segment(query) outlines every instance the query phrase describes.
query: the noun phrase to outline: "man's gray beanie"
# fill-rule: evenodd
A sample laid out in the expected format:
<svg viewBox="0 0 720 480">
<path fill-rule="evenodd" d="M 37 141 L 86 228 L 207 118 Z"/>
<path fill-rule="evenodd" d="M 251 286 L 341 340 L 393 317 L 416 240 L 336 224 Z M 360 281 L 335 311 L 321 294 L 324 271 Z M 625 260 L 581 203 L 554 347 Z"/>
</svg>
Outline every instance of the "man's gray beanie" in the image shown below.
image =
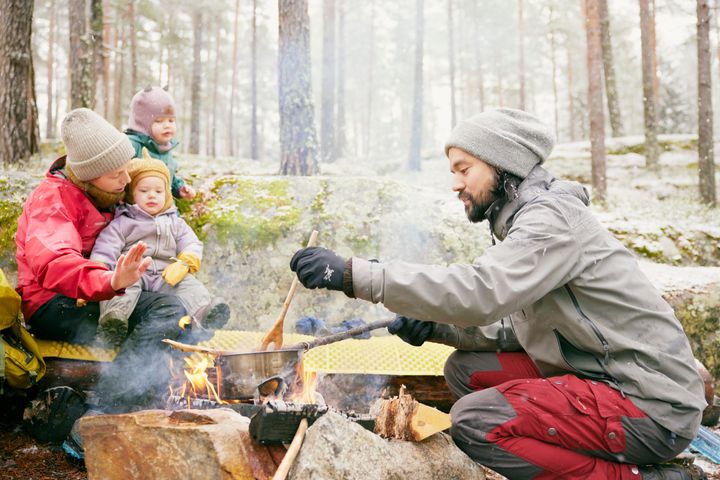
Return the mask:
<svg viewBox="0 0 720 480">
<path fill-rule="evenodd" d="M 554 145 L 554 137 L 545 125 L 532 115 L 520 110 L 505 108 L 500 108 L 483 112 L 458 123 L 452 131 L 445 145 L 446 156 L 451 147 L 458 148 L 501 170 L 509 172 L 522 178 L 526 177 L 535 165 L 542 164 L 550 153 Z"/>
<path fill-rule="evenodd" d="M 129 139 L 101 116 L 92 110 L 85 108 L 78 108 L 68 113 L 61 124 L 61 135 L 66 151 L 66 164 L 78 180 L 85 181 L 93 180 L 107 173 L 112 172 L 126 164 L 135 156 L 135 151 Z"/>
</svg>

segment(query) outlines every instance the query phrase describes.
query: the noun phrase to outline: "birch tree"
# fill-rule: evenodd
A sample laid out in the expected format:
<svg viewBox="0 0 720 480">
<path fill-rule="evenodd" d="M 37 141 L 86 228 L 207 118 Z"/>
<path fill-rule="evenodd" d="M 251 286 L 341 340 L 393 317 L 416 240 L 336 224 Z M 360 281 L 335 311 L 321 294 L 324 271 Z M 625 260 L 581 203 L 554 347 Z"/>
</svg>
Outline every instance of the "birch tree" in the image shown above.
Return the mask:
<svg viewBox="0 0 720 480">
<path fill-rule="evenodd" d="M 414 87 L 410 147 L 408 163 L 409 170 L 416 171 L 421 171 L 421 156 L 423 113 L 423 65 L 424 43 L 423 39 L 424 35 L 424 0 L 416 0 L 415 43 Z"/>
</svg>

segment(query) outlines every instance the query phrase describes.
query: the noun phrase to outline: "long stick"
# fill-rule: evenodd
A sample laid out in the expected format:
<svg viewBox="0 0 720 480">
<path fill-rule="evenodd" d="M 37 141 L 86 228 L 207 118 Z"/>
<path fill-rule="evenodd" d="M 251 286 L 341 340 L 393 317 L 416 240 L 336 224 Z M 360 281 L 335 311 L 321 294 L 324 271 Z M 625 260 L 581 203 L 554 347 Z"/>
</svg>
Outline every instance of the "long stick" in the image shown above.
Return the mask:
<svg viewBox="0 0 720 480">
<path fill-rule="evenodd" d="M 275 473 L 272 480 L 285 480 L 302 444 L 308 425 L 307 418 L 302 418 L 288 450 Z"/>
<path fill-rule="evenodd" d="M 374 322 L 341 332 L 317 338 L 311 341 L 299 343 L 287 346 L 282 350 L 308 350 L 320 346 L 344 340 L 374 330 L 387 327 L 395 319 L 387 319 Z M 168 339 L 161 340 L 175 348 L 184 351 L 203 353 L 216 356 L 227 355 L 257 353 L 262 352 L 234 351 L 222 350 L 194 345 L 186 344 Z"/>
<path fill-rule="evenodd" d="M 281 348 L 283 343 L 283 336 L 284 320 L 294 295 L 299 283 L 297 276 L 295 274 L 289 292 L 284 302 L 282 310 L 278 318 L 275 323 L 262 339 L 260 348 L 258 349 L 261 351 L 267 350 L 270 343 L 274 343 L 276 349 Z M 306 247 L 311 247 L 316 245 L 318 232 L 313 229 Z"/>
<path fill-rule="evenodd" d="M 293 349 L 298 350 L 308 350 L 320 346 L 340 341 L 374 330 L 386 327 L 395 320 L 393 319 L 387 319 L 374 322 L 361 326 L 350 329 L 346 331 L 317 338 L 317 339 L 307 342 L 303 342 L 285 347 L 289 350 Z"/>
</svg>

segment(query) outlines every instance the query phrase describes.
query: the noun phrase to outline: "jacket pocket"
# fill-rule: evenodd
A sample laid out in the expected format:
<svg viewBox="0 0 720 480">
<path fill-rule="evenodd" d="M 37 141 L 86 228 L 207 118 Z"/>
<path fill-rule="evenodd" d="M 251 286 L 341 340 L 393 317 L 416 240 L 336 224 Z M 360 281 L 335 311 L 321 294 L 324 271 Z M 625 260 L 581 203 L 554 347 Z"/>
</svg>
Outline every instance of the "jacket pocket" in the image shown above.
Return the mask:
<svg viewBox="0 0 720 480">
<path fill-rule="evenodd" d="M 559 348 L 560 354 L 567 365 L 578 374 L 582 377 L 606 382 L 617 383 L 613 377 L 607 373 L 601 360 L 596 357 L 593 353 L 582 350 L 571 342 L 560 333 L 558 329 L 553 329 Z"/>
</svg>

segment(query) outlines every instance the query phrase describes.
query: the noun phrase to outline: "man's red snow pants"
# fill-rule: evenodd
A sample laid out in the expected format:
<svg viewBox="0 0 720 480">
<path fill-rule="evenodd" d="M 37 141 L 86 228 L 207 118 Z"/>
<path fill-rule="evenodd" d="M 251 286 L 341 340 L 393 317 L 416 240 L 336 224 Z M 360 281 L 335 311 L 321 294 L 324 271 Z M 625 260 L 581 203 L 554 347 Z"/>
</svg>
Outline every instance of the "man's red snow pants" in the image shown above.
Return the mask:
<svg viewBox="0 0 720 480">
<path fill-rule="evenodd" d="M 638 465 L 656 463 L 672 458 L 685 449 L 691 440 L 678 437 L 652 420 L 622 394 L 604 383 L 568 375 L 544 378 L 526 353 L 465 352 L 455 351 L 445 365 L 445 377 L 453 393 L 460 397 L 451 410 L 452 422 L 451 433 L 457 445 L 476 461 L 511 479 L 623 479 L 641 480 Z"/>
</svg>

